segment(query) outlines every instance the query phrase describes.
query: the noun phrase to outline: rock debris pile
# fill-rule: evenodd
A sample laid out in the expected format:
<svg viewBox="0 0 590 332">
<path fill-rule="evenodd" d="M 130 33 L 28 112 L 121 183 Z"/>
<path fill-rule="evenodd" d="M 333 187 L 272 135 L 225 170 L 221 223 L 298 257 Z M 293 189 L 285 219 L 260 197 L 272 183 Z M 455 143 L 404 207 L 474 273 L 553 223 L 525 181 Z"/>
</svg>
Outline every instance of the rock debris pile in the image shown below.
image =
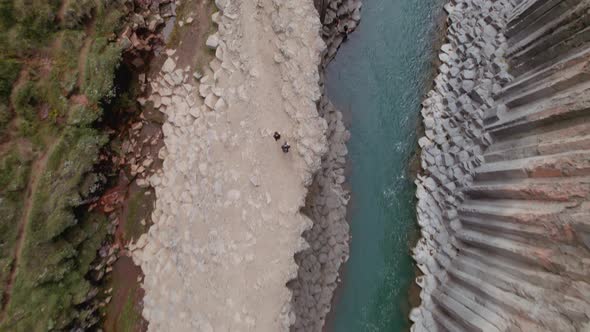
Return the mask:
<svg viewBox="0 0 590 332">
<path fill-rule="evenodd" d="M 146 61 L 156 49 L 160 48 L 165 44 L 161 31 L 166 20 L 176 15 L 174 9 L 172 0 L 126 0 L 120 2 L 125 4 L 125 7 L 128 12 L 128 23 L 122 31 L 117 37 L 117 41 L 123 50 L 127 59 L 137 68 L 145 67 Z M 66 12 L 66 22 L 79 23 L 91 16 L 90 11 L 80 17 L 74 17 L 74 12 Z"/>
</svg>

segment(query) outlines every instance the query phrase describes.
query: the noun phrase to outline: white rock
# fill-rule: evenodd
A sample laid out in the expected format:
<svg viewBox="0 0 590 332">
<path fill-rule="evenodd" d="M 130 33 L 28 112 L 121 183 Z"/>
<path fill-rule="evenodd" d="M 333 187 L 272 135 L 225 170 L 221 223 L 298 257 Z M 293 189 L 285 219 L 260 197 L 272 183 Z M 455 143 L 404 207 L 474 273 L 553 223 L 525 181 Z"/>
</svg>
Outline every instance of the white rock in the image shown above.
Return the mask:
<svg viewBox="0 0 590 332">
<path fill-rule="evenodd" d="M 182 84 L 183 80 L 184 79 L 182 74 L 175 73 L 172 75 L 172 79 L 175 85 L 177 85 L 177 86 Z"/>
<path fill-rule="evenodd" d="M 214 106 L 214 110 L 220 112 L 218 111 L 223 111 L 227 108 L 227 104 L 225 102 L 223 98 L 219 98 L 215 104 Z"/>
<path fill-rule="evenodd" d="M 199 87 L 199 94 L 202 96 L 200 97 L 206 98 L 211 92 L 211 86 L 207 84 L 200 84 Z"/>
<path fill-rule="evenodd" d="M 192 107 L 196 105 L 197 103 L 197 98 L 194 93 L 191 93 L 187 96 L 186 101 L 188 103 L 189 107 Z"/>
<path fill-rule="evenodd" d="M 206 41 L 206 46 L 210 48 L 211 49 L 215 49 L 218 47 L 219 43 L 219 39 L 216 33 L 208 37 Z"/>
<path fill-rule="evenodd" d="M 212 21 L 217 24 L 220 24 L 220 13 L 218 12 L 216 12 L 211 15 L 211 17 Z"/>
<path fill-rule="evenodd" d="M 215 0 L 215 4 L 218 9 L 222 11 L 224 11 L 226 8 L 228 4 L 228 0 Z"/>
<path fill-rule="evenodd" d="M 194 107 L 190 107 L 192 108 L 189 108 L 189 114 L 195 118 L 199 118 L 200 117 L 200 113 L 198 108 Z"/>
<path fill-rule="evenodd" d="M 212 93 L 209 93 L 205 99 L 205 105 L 207 105 L 210 109 L 214 109 L 217 102 L 219 98 Z"/>
<path fill-rule="evenodd" d="M 161 97 L 158 95 L 152 95 L 152 99 L 154 106 L 156 109 L 160 107 L 162 103 L 161 102 Z"/>
<path fill-rule="evenodd" d="M 141 178 L 136 180 L 136 184 L 141 188 L 145 188 L 149 187 L 150 184 L 149 183 L 147 180 L 143 179 L 142 180 Z"/>
<path fill-rule="evenodd" d="M 231 201 L 236 201 L 240 199 L 241 195 L 240 191 L 236 190 L 237 189 L 233 189 L 229 191 L 228 191 L 227 195 L 227 199 Z"/>
<path fill-rule="evenodd" d="M 170 56 L 164 63 L 161 70 L 165 73 L 170 73 L 175 69 L 176 65 L 176 64 L 174 61 Z"/>
<path fill-rule="evenodd" d="M 172 95 L 172 90 L 169 88 L 162 88 L 160 91 L 160 95 L 163 97 L 167 97 Z"/>
<path fill-rule="evenodd" d="M 137 248 L 142 249 L 146 246 L 147 242 L 147 234 L 142 234 L 138 240 L 135 246 Z"/>
</svg>

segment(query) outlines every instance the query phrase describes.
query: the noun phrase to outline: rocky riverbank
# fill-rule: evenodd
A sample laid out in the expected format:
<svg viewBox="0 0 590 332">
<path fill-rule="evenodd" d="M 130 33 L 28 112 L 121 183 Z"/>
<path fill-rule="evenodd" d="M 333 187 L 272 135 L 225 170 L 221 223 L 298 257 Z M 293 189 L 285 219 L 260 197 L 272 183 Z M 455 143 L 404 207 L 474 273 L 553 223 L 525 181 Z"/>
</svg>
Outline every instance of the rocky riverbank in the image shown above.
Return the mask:
<svg viewBox="0 0 590 332">
<path fill-rule="evenodd" d="M 426 136 L 421 138 L 423 175 L 417 179 L 418 217 L 423 236 L 413 253 L 424 276 L 416 279 L 421 288 L 421 305 L 412 311 L 413 331 L 429 331 L 439 329 L 458 331 L 484 330 L 489 331 L 521 330 L 526 331 L 577 331 L 587 329 L 589 320 L 587 247 L 588 193 L 587 180 L 588 140 L 588 119 L 586 114 L 588 77 L 585 73 L 588 63 L 588 39 L 584 35 L 588 20 L 588 2 L 574 0 L 566 6 L 558 6 L 556 1 L 529 0 L 492 2 L 467 0 L 450 3 L 445 8 L 449 15 L 448 43 L 441 47 L 439 74 L 422 110 Z"/>
<path fill-rule="evenodd" d="M 296 318 L 291 330 L 298 331 L 321 331 L 331 307 L 332 298 L 340 280 L 338 276 L 340 267 L 349 259 L 349 227 L 346 217 L 349 194 L 343 187 L 345 180 L 344 171 L 347 153 L 346 143 L 350 135 L 342 120 L 342 114 L 327 98 L 324 85 L 324 71 L 349 33 L 353 32 L 359 23 L 360 17 L 361 1 L 345 0 L 336 0 L 327 3 L 322 31 L 322 37 L 326 44 L 320 67 L 320 81 L 323 91 L 318 107 L 319 115 L 327 121 L 328 152 L 323 156 L 321 169 L 315 176 L 303 211 L 313 222 L 313 227 L 302 234 L 309 248 L 297 253 L 295 259 L 299 267 L 297 278 L 289 282 L 288 286 L 293 292 L 292 307 Z"/>
<path fill-rule="evenodd" d="M 331 59 L 347 34 L 353 31 L 359 21 L 360 1 L 339 1 L 330 3 L 323 30 L 310 0 L 297 5 L 280 2 L 260 1 L 251 5 L 217 0 L 218 11 L 211 16 L 219 29 L 206 40 L 206 46 L 213 50 L 215 57 L 204 70 L 179 66 L 176 50 L 169 50 L 159 76 L 149 82 L 151 93 L 148 101 L 168 117 L 163 129 L 166 146 L 158 156 L 165 161 L 162 171 L 148 180 L 156 188 L 157 202 L 152 218 L 154 222 L 148 233 L 131 246 L 135 261 L 142 266 L 145 274 L 144 317 L 149 321 L 151 330 L 210 330 L 220 328 L 258 330 L 287 330 L 291 326 L 298 330 L 319 331 L 323 325 L 337 280 L 339 266 L 348 258 L 348 226 L 345 219 L 348 194 L 343 190 L 347 132 L 342 122 L 342 116 L 321 93 L 323 82 L 320 72 Z M 279 147 L 286 141 L 292 146 L 290 153 L 283 153 Z M 282 138 L 276 142 L 272 136 L 277 130 Z M 319 38 L 322 31 L 328 47 Z"/>
<path fill-rule="evenodd" d="M 320 23 L 311 2 L 302 1 L 298 3 L 262 1 L 247 3 L 216 1 L 219 11 L 211 15 L 219 30 L 207 39 L 206 45 L 214 51 L 215 57 L 204 72 L 178 68 L 174 50 L 170 50 L 159 77 L 151 81 L 153 105 L 168 116 L 163 128 L 166 147 L 159 153 L 165 164 L 161 173 L 150 178 L 150 183 L 156 188 L 157 202 L 152 218 L 154 222 L 147 235 L 137 242 L 134 258 L 141 265 L 146 276 L 144 281 L 145 297 L 144 317 L 149 321 L 150 330 L 182 330 L 244 329 L 262 331 L 286 330 L 295 321 L 290 309 L 291 292 L 285 285 L 298 271 L 292 255 L 305 246 L 301 233 L 311 226 L 311 221 L 300 212 L 314 173 L 320 169 L 322 156 L 327 152 L 326 121 L 319 116 L 316 105 L 321 95 L 318 70 L 323 44 L 319 36 Z M 281 152 L 281 145 L 287 141 L 292 147 L 288 153 Z M 276 130 L 282 135 L 278 142 L 272 137 Z"/>
</svg>

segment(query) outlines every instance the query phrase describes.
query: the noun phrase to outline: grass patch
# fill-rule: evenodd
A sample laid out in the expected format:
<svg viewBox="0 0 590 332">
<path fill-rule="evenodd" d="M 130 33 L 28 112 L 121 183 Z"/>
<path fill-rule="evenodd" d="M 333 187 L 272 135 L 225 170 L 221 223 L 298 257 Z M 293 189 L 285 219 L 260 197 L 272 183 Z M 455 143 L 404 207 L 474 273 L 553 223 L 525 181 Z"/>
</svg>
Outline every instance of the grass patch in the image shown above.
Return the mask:
<svg viewBox="0 0 590 332">
<path fill-rule="evenodd" d="M 112 41 L 113 33 L 120 30 L 127 11 L 122 1 L 70 0 L 61 25 L 54 23 L 62 0 L 0 0 L 0 133 L 13 117 L 19 131 L 9 138 L 29 143 L 48 160 L 35 162 L 14 148 L 0 158 L 0 280 L 6 280 L 13 260 L 18 227 L 27 193 L 26 189 L 32 172 L 37 177 L 36 188 L 32 194 L 21 254 L 5 320 L 0 323 L 0 331 L 30 331 L 69 330 L 92 317 L 86 301 L 92 287 L 85 277 L 100 245 L 105 237 L 108 223 L 103 216 L 86 212 L 85 201 L 98 190 L 106 179 L 94 171 L 101 150 L 108 140 L 107 136 L 93 127 L 102 114 L 100 104 L 114 96 L 113 83 L 115 72 L 121 60 L 121 49 Z M 83 73 L 78 72 L 79 59 L 85 38 L 93 37 Z M 75 105 L 68 98 L 75 93 L 87 94 L 89 105 Z M 24 79 L 15 90 L 14 85 L 24 64 L 26 68 Z M 80 75 L 84 75 L 81 84 L 77 87 Z M 0 288 L 6 286 L 2 281 Z"/>
<path fill-rule="evenodd" d="M 38 90 L 37 91 L 36 82 L 28 81 L 21 85 L 15 90 L 13 100 L 13 106 L 17 115 L 20 117 L 19 126 L 19 131 L 21 136 L 30 137 L 34 135 L 39 124 L 36 107 L 41 104 L 41 97 Z"/>
<path fill-rule="evenodd" d="M 74 126 L 86 127 L 91 125 L 101 117 L 102 113 L 100 110 L 90 108 L 86 106 L 82 105 L 76 105 L 71 108 L 67 121 L 68 124 Z"/>
<path fill-rule="evenodd" d="M 106 143 L 106 138 L 93 129 L 72 127 L 67 129 L 47 160 L 47 166 L 39 180 L 28 222 L 21 260 L 8 312 L 10 318 L 0 329 L 30 331 L 39 331 L 53 328 L 62 329 L 83 314 L 73 308 L 85 298 L 90 286 L 84 278 L 103 238 L 107 223 L 97 217 L 83 215 L 78 217 L 74 212 L 84 198 L 78 191 L 79 185 L 92 173 L 93 165 L 97 161 L 99 149 Z"/>
<path fill-rule="evenodd" d="M 83 23 L 88 20 L 92 17 L 92 12 L 96 9 L 97 5 L 97 0 L 77 0 L 73 1 L 69 1 L 64 13 L 63 23 L 62 21 L 63 26 L 69 29 L 73 29 L 82 27 Z"/>
<path fill-rule="evenodd" d="M 145 193 L 151 190 L 145 188 L 139 188 L 139 190 L 132 190 L 128 199 L 127 216 L 124 226 L 125 235 L 127 240 L 136 240 L 148 230 L 147 222 L 153 209 L 153 201 L 152 196 L 146 196 Z M 144 225 L 140 221 L 145 220 Z"/>
<path fill-rule="evenodd" d="M 108 43 L 106 38 L 102 37 L 95 40 L 89 53 L 86 66 L 85 80 L 83 90 L 91 103 L 97 103 L 102 100 L 110 100 L 115 96 L 115 92 L 113 88 L 113 81 L 115 76 L 115 72 L 119 65 L 121 58 L 121 50 L 119 46 Z"/>
<path fill-rule="evenodd" d="M 104 37 L 108 38 L 122 30 L 124 25 L 124 18 L 127 11 L 123 2 L 118 3 L 113 1 L 106 5 L 106 2 L 100 1 L 100 4 L 96 6 L 95 23 L 96 21 L 95 33 L 98 39 Z"/>
<path fill-rule="evenodd" d="M 60 4 L 60 0 L 3 0 L 0 9 L 0 17 L 9 19 L 3 20 L 0 32 L 0 54 L 7 57 L 22 57 L 34 54 L 38 50 L 48 45 L 51 40 L 51 35 L 56 29 L 54 22 L 55 18 L 55 14 Z"/>
<path fill-rule="evenodd" d="M 11 94 L 13 84 L 16 80 L 20 71 L 21 67 L 20 61 L 12 59 L 4 59 L 0 58 L 0 103 L 4 104 L 8 104 L 10 94 Z"/>
<path fill-rule="evenodd" d="M 22 209 L 20 208 L 24 203 L 28 178 L 30 173 L 31 160 L 26 156 L 22 156 L 15 147 L 13 148 L 0 159 L 0 279 L 2 282 L 0 285 L 0 294 L 2 294 L 6 285 L 3 281 L 7 280 L 13 260 L 13 249 L 16 242 L 17 234 L 17 226 L 21 217 Z"/>
<path fill-rule="evenodd" d="M 190 27 L 187 25 L 180 27 L 178 24 L 179 21 L 184 21 L 190 13 L 189 10 L 195 8 L 196 4 L 191 0 L 186 0 L 188 1 L 184 1 L 179 5 L 177 5 L 175 10 L 176 14 L 176 20 L 174 26 L 167 42 L 167 47 L 174 49 L 178 48 L 182 35 L 184 29 Z"/>
<path fill-rule="evenodd" d="M 10 111 L 7 105 L 5 104 L 0 103 L 0 139 L 6 133 L 8 125 L 12 119 L 13 115 Z"/>
<path fill-rule="evenodd" d="M 35 107 L 39 104 L 41 100 L 41 96 L 39 95 L 39 91 L 37 91 L 35 82 L 28 81 L 18 87 L 14 94 L 14 107 L 17 114 L 25 119 L 30 121 L 34 121 L 36 117 L 35 111 Z"/>
<path fill-rule="evenodd" d="M 55 59 L 51 74 L 51 81 L 61 89 L 64 94 L 70 94 L 76 86 L 78 78 L 78 55 L 84 43 L 85 35 L 84 31 L 74 30 L 64 30 L 61 35 L 61 47 L 56 52 L 53 59 Z"/>
<path fill-rule="evenodd" d="M 94 214 L 83 217 L 82 222 L 74 229 L 70 229 L 57 240 L 47 243 L 41 243 L 34 245 L 27 241 L 25 250 L 35 250 L 36 255 L 45 260 L 39 265 L 35 266 L 31 264 L 33 259 L 30 251 L 22 254 L 26 260 L 20 268 L 13 290 L 12 300 L 8 309 L 9 318 L 0 327 L 0 331 L 36 331 L 63 330 L 73 322 L 83 320 L 89 313 L 83 309 L 75 310 L 74 306 L 81 304 L 85 301 L 91 286 L 84 276 L 95 256 L 101 240 L 105 236 L 107 222 L 103 216 Z"/>
<path fill-rule="evenodd" d="M 122 331 L 129 332 L 136 331 L 137 327 L 140 322 L 142 317 L 140 312 L 138 312 L 135 302 L 137 287 L 132 287 L 134 288 L 130 289 L 125 302 L 122 310 L 116 322 L 116 331 Z"/>
<path fill-rule="evenodd" d="M 31 229 L 29 236 L 35 242 L 49 241 L 57 237 L 66 229 L 75 224 L 75 218 L 71 210 L 78 205 L 84 199 L 78 192 L 78 187 L 83 181 L 85 176 L 92 171 L 93 165 L 97 162 L 99 150 L 107 141 L 107 137 L 90 128 L 83 128 L 69 127 L 56 145 L 48 160 L 45 172 L 40 180 L 35 197 L 30 221 Z"/>
<path fill-rule="evenodd" d="M 9 99 L 12 89 L 13 84 L 17 79 L 22 66 L 20 61 L 12 59 L 3 59 L 0 55 L 0 135 L 1 135 L 10 121 L 13 117 L 8 107 L 9 103 Z M 0 5 L 0 21 L 2 18 L 2 5 Z"/>
<path fill-rule="evenodd" d="M 29 173 L 30 162 L 30 158 L 27 158 L 21 155 L 15 147 L 14 147 L 0 159 L 0 193 L 8 193 L 17 192 L 25 189 Z"/>
</svg>

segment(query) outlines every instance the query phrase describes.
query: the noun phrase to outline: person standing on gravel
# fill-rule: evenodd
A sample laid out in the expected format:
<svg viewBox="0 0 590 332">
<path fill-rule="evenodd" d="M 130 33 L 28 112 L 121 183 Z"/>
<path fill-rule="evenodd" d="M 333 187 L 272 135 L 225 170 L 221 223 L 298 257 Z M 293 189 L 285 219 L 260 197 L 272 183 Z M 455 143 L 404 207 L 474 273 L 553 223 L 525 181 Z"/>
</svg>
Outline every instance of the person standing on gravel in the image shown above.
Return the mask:
<svg viewBox="0 0 590 332">
<path fill-rule="evenodd" d="M 281 148 L 284 153 L 288 153 L 290 148 L 290 146 L 285 140 L 285 142 L 281 147 Z"/>
</svg>

